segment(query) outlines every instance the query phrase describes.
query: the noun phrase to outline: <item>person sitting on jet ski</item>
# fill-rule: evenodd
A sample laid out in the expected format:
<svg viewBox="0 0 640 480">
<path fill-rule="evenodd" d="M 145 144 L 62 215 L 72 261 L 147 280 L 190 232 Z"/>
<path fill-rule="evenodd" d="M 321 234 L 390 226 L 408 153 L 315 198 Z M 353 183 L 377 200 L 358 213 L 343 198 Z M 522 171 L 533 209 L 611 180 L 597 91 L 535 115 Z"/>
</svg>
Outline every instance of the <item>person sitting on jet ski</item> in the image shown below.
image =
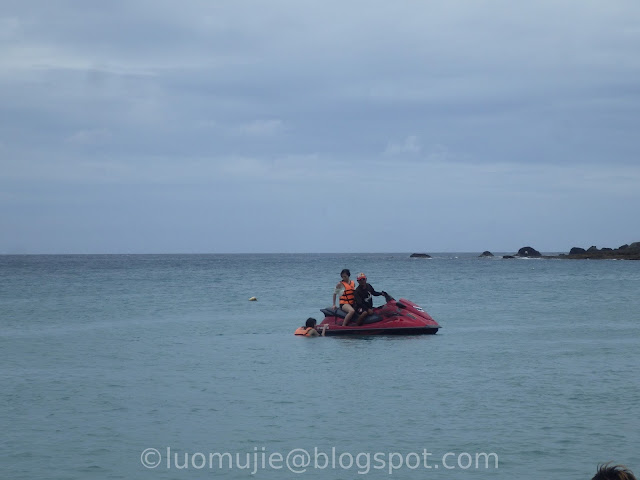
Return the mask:
<svg viewBox="0 0 640 480">
<path fill-rule="evenodd" d="M 317 323 L 316 319 L 312 318 L 308 318 L 304 327 L 299 327 L 294 333 L 294 335 L 300 336 L 315 337 L 320 335 L 315 328 Z"/>
<path fill-rule="evenodd" d="M 333 304 L 332 308 L 336 310 L 336 297 L 340 295 L 339 300 L 340 308 L 347 313 L 342 326 L 346 326 L 355 313 L 354 307 L 355 303 L 354 293 L 355 289 L 355 282 L 350 280 L 350 269 L 343 269 L 341 272 L 342 281 L 337 284 L 333 294 Z"/>
<path fill-rule="evenodd" d="M 360 314 L 357 321 L 358 326 L 362 325 L 367 316 L 373 314 L 373 303 L 372 296 L 380 296 L 382 295 L 387 296 L 386 292 L 377 292 L 371 285 L 367 283 L 367 278 L 364 273 L 360 273 L 357 277 L 358 282 L 358 286 L 355 290 L 356 311 Z"/>
</svg>

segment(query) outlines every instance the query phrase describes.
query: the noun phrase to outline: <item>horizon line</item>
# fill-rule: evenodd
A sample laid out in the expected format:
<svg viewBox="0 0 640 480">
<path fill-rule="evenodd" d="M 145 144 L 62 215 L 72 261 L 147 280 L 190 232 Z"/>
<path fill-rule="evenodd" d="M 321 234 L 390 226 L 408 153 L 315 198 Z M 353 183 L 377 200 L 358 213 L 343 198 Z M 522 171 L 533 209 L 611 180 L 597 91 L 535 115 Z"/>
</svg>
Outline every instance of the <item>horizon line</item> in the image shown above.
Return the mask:
<svg viewBox="0 0 640 480">
<path fill-rule="evenodd" d="M 431 253 L 424 251 L 381 251 L 359 252 L 257 252 L 90 252 L 92 253 L 66 252 L 46 253 L 40 252 L 0 253 L 0 256 L 61 256 L 65 255 L 72 256 L 125 255 L 228 255 L 344 255 L 399 254 L 426 254 L 430 255 L 445 254 L 469 254 L 482 253 L 489 250 L 475 251 L 431 251 Z M 517 253 L 517 250 L 495 250 L 490 252 L 496 254 L 509 254 L 513 252 Z M 547 251 L 540 251 L 541 254 L 565 253 L 565 250 L 549 250 Z"/>
</svg>

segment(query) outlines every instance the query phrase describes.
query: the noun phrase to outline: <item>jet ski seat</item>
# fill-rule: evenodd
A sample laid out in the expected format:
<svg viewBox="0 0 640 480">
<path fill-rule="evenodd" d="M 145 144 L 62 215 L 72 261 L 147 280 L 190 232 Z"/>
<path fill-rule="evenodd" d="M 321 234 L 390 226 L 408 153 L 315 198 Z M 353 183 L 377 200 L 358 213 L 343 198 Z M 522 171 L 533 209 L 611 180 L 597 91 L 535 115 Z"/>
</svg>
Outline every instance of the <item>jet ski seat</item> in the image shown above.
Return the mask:
<svg viewBox="0 0 640 480">
<path fill-rule="evenodd" d="M 329 308 L 325 308 L 320 310 L 326 317 L 331 317 L 336 316 L 340 318 L 345 318 L 347 313 L 343 310 L 339 308 L 335 310 Z M 374 313 L 374 314 L 366 317 L 363 323 L 363 325 L 375 323 L 382 321 L 383 317 Z M 353 318 L 357 319 L 356 314 Z M 350 326 L 353 324 L 350 322 Z"/>
<path fill-rule="evenodd" d="M 341 318 L 345 318 L 347 313 L 343 310 L 339 308 L 334 309 L 330 308 L 325 308 L 320 310 L 326 316 L 336 316 Z"/>
</svg>

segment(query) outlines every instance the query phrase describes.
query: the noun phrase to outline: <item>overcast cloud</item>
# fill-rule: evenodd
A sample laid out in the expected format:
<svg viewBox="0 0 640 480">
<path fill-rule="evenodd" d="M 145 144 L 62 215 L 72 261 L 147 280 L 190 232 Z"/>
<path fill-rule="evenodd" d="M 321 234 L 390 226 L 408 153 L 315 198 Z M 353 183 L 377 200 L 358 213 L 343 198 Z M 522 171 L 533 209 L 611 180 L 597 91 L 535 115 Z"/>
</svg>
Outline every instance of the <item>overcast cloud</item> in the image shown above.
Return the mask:
<svg viewBox="0 0 640 480">
<path fill-rule="evenodd" d="M 563 251 L 575 246 L 616 246 L 640 239 L 640 54 L 640 4 L 636 0 L 600 2 L 486 0 L 317 1 L 275 0 L 265 2 L 207 0 L 182 2 L 133 0 L 101 2 L 3 1 L 0 16 L 0 253 L 312 252 L 513 251 L 527 244 L 544 251 Z"/>
</svg>

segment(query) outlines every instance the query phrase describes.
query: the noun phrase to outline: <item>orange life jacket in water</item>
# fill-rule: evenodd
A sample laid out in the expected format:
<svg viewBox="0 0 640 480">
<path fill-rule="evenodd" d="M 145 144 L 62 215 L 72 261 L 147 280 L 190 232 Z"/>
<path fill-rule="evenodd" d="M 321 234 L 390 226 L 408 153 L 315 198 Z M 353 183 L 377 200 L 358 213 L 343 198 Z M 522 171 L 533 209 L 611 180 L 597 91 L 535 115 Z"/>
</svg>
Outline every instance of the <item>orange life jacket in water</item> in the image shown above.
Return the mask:
<svg viewBox="0 0 640 480">
<path fill-rule="evenodd" d="M 312 329 L 312 327 L 299 327 L 294 333 L 294 335 L 303 336 L 310 336 L 309 333 Z"/>
</svg>

